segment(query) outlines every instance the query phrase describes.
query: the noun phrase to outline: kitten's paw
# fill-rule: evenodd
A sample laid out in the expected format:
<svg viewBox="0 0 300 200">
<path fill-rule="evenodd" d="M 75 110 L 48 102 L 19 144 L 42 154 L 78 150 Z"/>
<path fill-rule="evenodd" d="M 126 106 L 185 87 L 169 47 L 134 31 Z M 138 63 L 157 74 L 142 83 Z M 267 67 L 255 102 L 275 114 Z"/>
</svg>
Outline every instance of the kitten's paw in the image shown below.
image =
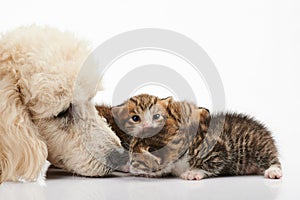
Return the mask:
<svg viewBox="0 0 300 200">
<path fill-rule="evenodd" d="M 119 170 L 122 172 L 129 173 L 130 171 L 130 165 L 128 161 L 125 165 L 121 166 Z"/>
<path fill-rule="evenodd" d="M 181 178 L 187 180 L 200 180 L 204 178 L 205 176 L 205 172 L 204 174 L 203 170 L 197 169 L 193 169 L 195 170 L 190 170 L 186 171 L 180 175 Z"/>
<path fill-rule="evenodd" d="M 266 169 L 264 175 L 266 178 L 275 179 L 280 179 L 282 176 L 282 172 L 280 168 L 276 165 L 274 165 L 270 166 L 267 170 Z"/>
<path fill-rule="evenodd" d="M 144 176 L 144 177 L 149 178 L 159 178 L 160 176 L 153 174 L 147 174 L 145 175 Z"/>
</svg>

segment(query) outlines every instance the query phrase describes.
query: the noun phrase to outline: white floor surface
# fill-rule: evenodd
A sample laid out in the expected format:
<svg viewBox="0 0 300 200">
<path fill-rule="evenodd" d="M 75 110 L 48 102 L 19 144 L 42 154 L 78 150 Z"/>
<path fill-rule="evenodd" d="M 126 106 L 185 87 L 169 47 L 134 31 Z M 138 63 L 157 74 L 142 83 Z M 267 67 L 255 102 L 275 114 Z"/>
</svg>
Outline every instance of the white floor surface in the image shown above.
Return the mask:
<svg viewBox="0 0 300 200">
<path fill-rule="evenodd" d="M 5 183 L 0 186 L 0 200 L 80 200 L 104 200 L 108 199 L 133 200 L 157 200 L 161 199 L 165 200 L 170 199 L 174 200 L 178 199 L 182 200 L 187 199 L 220 199 L 225 200 L 244 199 L 255 200 L 259 199 L 266 200 L 271 200 L 276 199 L 281 200 L 300 199 L 299 190 L 300 192 L 299 178 L 292 173 L 286 172 L 282 180 L 269 180 L 259 176 L 225 177 L 212 178 L 199 181 L 187 181 L 176 178 L 163 178 L 155 179 L 129 176 L 126 174 L 116 174 L 114 176 L 103 178 L 90 178 L 74 176 L 73 175 L 57 169 L 49 169 L 45 187 L 41 186 L 35 183 Z"/>
</svg>

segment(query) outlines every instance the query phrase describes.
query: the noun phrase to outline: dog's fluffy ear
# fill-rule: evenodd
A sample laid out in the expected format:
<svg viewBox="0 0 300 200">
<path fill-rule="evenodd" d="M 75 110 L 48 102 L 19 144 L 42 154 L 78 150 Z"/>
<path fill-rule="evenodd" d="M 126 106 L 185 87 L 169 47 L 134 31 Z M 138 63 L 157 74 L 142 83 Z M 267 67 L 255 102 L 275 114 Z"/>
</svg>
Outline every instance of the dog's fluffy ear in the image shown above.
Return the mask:
<svg viewBox="0 0 300 200">
<path fill-rule="evenodd" d="M 208 131 L 206 130 L 208 130 L 211 118 L 210 111 L 206 108 L 202 107 L 198 107 L 199 114 L 200 118 L 200 124 L 199 122 L 201 129 L 202 130 L 206 132 Z"/>
<path fill-rule="evenodd" d="M 7 75 L 8 76 L 0 80 L 0 89 L 2 97 L 0 105 L 0 158 L 0 183 L 4 181 L 36 181 L 47 158 L 47 147 L 43 140 L 39 136 L 38 128 L 33 124 L 31 116 L 28 112 L 28 109 L 23 105 L 23 101 L 19 98 L 22 96 L 18 92 L 14 77 Z"/>
</svg>

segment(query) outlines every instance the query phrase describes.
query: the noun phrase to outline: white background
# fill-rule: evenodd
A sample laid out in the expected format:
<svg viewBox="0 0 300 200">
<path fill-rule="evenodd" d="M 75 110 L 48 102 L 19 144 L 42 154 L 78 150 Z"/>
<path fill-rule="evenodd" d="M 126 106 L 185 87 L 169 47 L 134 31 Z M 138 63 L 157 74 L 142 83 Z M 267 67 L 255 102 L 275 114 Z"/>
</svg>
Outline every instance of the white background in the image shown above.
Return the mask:
<svg viewBox="0 0 300 200">
<path fill-rule="evenodd" d="M 22 1 L 7 1 L 1 1 L 0 18 L 0 32 L 4 32 L 22 25 L 29 25 L 34 24 L 49 25 L 73 32 L 77 35 L 92 42 L 93 47 L 97 47 L 104 41 L 119 33 L 139 28 L 158 28 L 169 29 L 183 34 L 195 41 L 205 50 L 214 62 L 222 79 L 226 96 L 226 106 L 227 110 L 249 113 L 264 122 L 273 132 L 279 147 L 284 171 L 300 178 L 298 174 L 300 163 L 299 159 L 300 137 L 299 125 L 300 95 L 300 1 L 294 0 L 253 0 L 249 1 L 235 0 L 186 1 L 172 0 L 154 0 L 148 1 L 134 0 L 86 1 L 78 3 L 74 1 L 64 1 L 54 0 L 45 2 L 36 0 Z M 110 75 L 106 80 L 106 88 L 110 90 L 110 83 L 117 82 L 119 77 Z M 209 108 L 209 100 L 205 92 L 198 97 L 203 99 L 204 104 Z M 156 63 L 165 62 L 164 55 L 154 55 Z M 134 59 L 129 57 L 122 61 L 124 65 L 131 66 Z M 168 58 L 169 66 L 172 62 L 172 58 Z M 145 60 L 145 64 L 151 62 Z"/>
</svg>

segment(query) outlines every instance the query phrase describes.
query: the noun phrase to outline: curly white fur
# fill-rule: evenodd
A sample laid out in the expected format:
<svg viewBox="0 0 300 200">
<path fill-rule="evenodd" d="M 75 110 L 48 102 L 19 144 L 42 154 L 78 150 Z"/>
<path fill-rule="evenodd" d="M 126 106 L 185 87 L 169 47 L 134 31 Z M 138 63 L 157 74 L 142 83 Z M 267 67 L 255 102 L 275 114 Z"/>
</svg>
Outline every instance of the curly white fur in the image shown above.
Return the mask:
<svg viewBox="0 0 300 200">
<path fill-rule="evenodd" d="M 110 151 L 121 147 L 119 140 L 107 125 L 98 115 L 89 98 L 80 98 L 80 101 L 73 100 L 73 92 L 75 81 L 81 66 L 90 52 L 86 42 L 76 39 L 71 33 L 64 33 L 48 27 L 31 26 L 23 27 L 7 33 L 0 38 L 0 161 L 0 183 L 4 181 L 17 181 L 21 178 L 27 181 L 36 181 L 47 158 L 53 164 L 78 174 L 90 176 L 103 176 L 112 170 L 101 161 Z M 69 107 L 72 102 L 72 109 L 69 117 L 63 118 L 55 118 L 57 114 Z M 80 85 L 82 91 L 86 90 L 85 85 Z M 87 145 L 92 145 L 92 148 L 87 148 Z M 93 93 L 84 95 L 93 96 Z M 97 145 L 93 146 L 96 140 Z M 93 135 L 98 135 L 95 139 Z"/>
</svg>

